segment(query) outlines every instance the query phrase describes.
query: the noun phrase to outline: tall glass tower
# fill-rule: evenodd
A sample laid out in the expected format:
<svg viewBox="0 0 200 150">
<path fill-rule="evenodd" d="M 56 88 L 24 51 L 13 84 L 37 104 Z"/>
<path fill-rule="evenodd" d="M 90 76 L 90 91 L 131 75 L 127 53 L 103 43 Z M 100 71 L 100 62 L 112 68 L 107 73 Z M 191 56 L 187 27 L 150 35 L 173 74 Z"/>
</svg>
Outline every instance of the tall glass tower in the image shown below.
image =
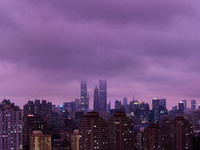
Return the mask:
<svg viewBox="0 0 200 150">
<path fill-rule="evenodd" d="M 97 87 L 95 87 L 94 92 L 94 99 L 93 103 L 94 101 L 93 110 L 95 111 L 99 111 L 99 91 Z"/>
<path fill-rule="evenodd" d="M 89 103 L 87 95 L 87 85 L 86 81 L 81 81 L 81 94 L 80 92 L 81 96 L 80 98 L 81 100 L 81 110 L 84 111 L 88 111 L 89 109 Z"/>
<path fill-rule="evenodd" d="M 107 109 L 107 81 L 105 80 L 99 80 L 99 110 L 102 111 L 106 111 Z"/>
</svg>

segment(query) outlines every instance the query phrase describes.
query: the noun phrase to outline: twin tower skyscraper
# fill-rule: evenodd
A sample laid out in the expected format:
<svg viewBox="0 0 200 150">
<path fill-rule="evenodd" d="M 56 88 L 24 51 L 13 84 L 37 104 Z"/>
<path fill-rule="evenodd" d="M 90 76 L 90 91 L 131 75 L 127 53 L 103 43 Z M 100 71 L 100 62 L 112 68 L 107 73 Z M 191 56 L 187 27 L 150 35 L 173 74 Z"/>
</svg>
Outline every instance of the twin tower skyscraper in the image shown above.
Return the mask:
<svg viewBox="0 0 200 150">
<path fill-rule="evenodd" d="M 99 80 L 99 88 L 97 87 L 95 87 L 94 91 L 94 95 L 93 110 L 96 111 L 106 111 L 107 109 L 107 81 L 105 80 Z M 87 91 L 87 85 L 86 81 L 81 81 L 81 110 L 84 111 L 88 111 L 89 109 L 89 99 Z"/>
</svg>

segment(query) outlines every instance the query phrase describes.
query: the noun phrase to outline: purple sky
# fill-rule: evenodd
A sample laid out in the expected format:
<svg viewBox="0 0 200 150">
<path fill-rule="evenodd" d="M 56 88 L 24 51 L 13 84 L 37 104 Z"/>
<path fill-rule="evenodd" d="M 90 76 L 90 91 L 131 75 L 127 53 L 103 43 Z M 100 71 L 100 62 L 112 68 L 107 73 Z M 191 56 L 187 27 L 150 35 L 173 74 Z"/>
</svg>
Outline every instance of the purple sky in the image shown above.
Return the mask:
<svg viewBox="0 0 200 150">
<path fill-rule="evenodd" d="M 134 95 L 136 99 L 151 103 L 151 99 L 154 97 L 166 98 L 170 108 L 182 99 L 196 99 L 198 105 L 200 102 L 200 14 L 200 2 L 192 0 L 172 0 L 101 0 L 99 1 L 91 0 L 17 0 L 13 1 L 7 0 L 0 1 L 0 99 L 6 98 L 10 99 L 19 105 L 25 104 L 29 98 L 33 101 L 35 98 L 51 100 L 54 104 L 60 104 L 64 101 L 70 101 L 80 97 L 80 80 L 87 80 L 91 101 L 93 100 L 93 89 L 98 83 L 99 79 L 107 79 L 108 85 L 108 100 L 121 99 L 126 96 L 130 101 Z"/>
</svg>

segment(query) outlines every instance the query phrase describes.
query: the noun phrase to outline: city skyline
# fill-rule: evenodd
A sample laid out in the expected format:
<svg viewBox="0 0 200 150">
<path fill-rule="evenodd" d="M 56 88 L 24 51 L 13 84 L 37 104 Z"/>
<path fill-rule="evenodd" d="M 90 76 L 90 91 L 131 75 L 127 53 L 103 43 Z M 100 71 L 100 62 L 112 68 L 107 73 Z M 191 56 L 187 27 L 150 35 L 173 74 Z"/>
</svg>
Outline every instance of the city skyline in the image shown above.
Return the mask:
<svg viewBox="0 0 200 150">
<path fill-rule="evenodd" d="M 119 99 L 122 100 L 125 96 L 129 100 L 133 98 L 151 103 L 152 98 L 157 97 L 167 99 L 167 107 L 175 105 L 180 101 L 185 99 L 190 100 L 196 100 L 198 106 L 200 98 L 200 81 L 199 58 L 200 54 L 199 49 L 199 25 L 200 11 L 199 9 L 200 1 L 145 1 L 114 0 L 90 1 L 84 2 L 80 0 L 76 1 L 43 1 L 31 1 L 17 0 L 13 2 L 2 0 L 0 7 L 0 31 L 1 35 L 0 40 L 0 99 L 9 99 L 22 107 L 29 99 L 46 99 L 51 101 L 56 104 L 74 100 L 80 97 L 80 80 L 86 80 L 90 94 L 90 101 L 93 101 L 93 90 L 98 84 L 99 79 L 107 79 L 107 101 Z"/>
</svg>

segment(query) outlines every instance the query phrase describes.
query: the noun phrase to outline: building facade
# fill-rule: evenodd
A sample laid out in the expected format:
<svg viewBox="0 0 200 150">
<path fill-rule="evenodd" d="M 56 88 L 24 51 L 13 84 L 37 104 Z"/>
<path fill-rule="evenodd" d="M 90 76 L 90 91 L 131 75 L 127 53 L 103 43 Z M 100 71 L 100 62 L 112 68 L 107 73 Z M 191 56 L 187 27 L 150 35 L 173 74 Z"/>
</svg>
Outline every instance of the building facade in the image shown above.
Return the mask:
<svg viewBox="0 0 200 150">
<path fill-rule="evenodd" d="M 0 149 L 3 150 L 22 150 L 23 146 L 22 145 L 22 111 L 19 107 L 15 105 L 8 100 L 4 100 L 0 105 Z"/>
</svg>

